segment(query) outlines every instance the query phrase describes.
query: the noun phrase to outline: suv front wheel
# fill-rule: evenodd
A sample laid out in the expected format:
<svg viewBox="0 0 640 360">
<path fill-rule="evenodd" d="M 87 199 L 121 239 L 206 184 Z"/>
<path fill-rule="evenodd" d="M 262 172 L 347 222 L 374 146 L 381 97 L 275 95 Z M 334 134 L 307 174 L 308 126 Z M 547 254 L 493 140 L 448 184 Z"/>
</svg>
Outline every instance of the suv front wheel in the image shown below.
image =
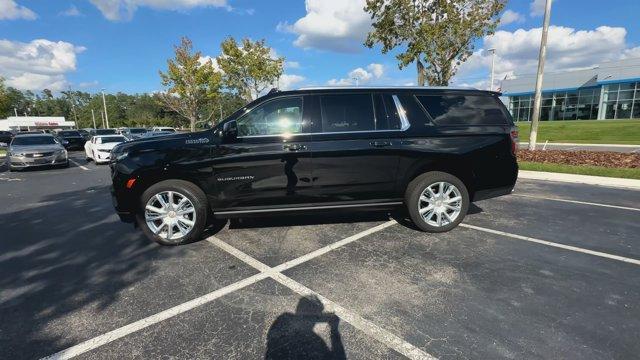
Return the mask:
<svg viewBox="0 0 640 360">
<path fill-rule="evenodd" d="M 207 224 L 207 200 L 203 191 L 192 183 L 180 180 L 166 180 L 153 185 L 144 192 L 141 198 L 141 209 L 136 216 L 138 224 L 147 237 L 163 245 L 179 245 L 199 240 Z"/>
<path fill-rule="evenodd" d="M 409 214 L 414 224 L 423 231 L 430 232 L 445 232 L 454 228 L 464 219 L 469 207 L 469 196 L 467 188 L 461 180 L 451 174 L 435 171 L 420 175 L 410 183 L 406 191 L 405 200 Z"/>
</svg>

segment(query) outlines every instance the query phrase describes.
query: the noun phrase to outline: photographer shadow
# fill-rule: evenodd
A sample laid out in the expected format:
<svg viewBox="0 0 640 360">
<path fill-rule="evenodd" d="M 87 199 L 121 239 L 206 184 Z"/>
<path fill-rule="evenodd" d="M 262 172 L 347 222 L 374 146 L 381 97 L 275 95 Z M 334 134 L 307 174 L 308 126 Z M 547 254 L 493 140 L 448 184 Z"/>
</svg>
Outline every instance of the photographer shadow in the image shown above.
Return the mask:
<svg viewBox="0 0 640 360">
<path fill-rule="evenodd" d="M 300 298 L 295 313 L 282 313 L 272 324 L 267 335 L 267 348 L 264 359 L 347 359 L 339 330 L 339 318 L 335 314 L 323 312 L 324 307 L 317 297 L 313 296 Z M 314 330 L 315 324 L 327 324 L 330 332 L 330 347 Z"/>
</svg>

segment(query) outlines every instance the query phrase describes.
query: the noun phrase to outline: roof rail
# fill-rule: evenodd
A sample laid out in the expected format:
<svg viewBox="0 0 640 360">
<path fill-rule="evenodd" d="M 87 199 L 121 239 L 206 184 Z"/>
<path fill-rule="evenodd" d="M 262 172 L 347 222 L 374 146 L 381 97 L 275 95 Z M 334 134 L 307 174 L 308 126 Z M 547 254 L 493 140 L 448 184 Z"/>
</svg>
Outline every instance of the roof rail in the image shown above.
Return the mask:
<svg viewBox="0 0 640 360">
<path fill-rule="evenodd" d="M 299 90 L 320 90 L 343 89 L 360 89 L 364 90 L 369 89 L 407 89 L 420 90 L 437 89 L 460 90 L 478 90 L 477 88 L 471 87 L 463 87 L 441 86 L 315 86 L 311 87 L 305 87 L 297 89 Z"/>
</svg>

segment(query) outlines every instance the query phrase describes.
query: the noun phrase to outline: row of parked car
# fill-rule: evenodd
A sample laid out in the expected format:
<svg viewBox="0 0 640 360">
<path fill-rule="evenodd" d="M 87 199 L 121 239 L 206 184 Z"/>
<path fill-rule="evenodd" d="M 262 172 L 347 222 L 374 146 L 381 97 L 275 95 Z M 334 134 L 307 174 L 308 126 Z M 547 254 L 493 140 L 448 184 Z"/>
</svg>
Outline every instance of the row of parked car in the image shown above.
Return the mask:
<svg viewBox="0 0 640 360">
<path fill-rule="evenodd" d="M 98 163 L 109 163 L 111 151 L 116 144 L 143 138 L 169 135 L 175 133 L 175 129 L 166 127 L 155 127 L 150 130 L 143 128 L 97 129 L 62 130 L 56 132 L 34 131 L 19 132 L 15 133 L 9 132 L 0 132 L 0 143 L 8 148 L 6 159 L 10 172 L 31 167 L 69 167 L 68 150 L 84 150 L 86 159 Z"/>
</svg>

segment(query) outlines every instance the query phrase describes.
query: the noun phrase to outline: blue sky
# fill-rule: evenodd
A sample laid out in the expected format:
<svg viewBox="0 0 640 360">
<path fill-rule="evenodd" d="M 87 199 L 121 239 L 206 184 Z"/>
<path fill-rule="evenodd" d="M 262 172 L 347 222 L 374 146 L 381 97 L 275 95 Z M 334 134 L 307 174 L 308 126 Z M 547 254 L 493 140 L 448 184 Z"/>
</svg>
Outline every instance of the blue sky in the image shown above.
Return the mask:
<svg viewBox="0 0 640 360">
<path fill-rule="evenodd" d="M 72 87 L 92 92 L 104 87 L 110 92 L 149 92 L 161 90 L 158 73 L 172 54 L 172 47 L 183 35 L 191 38 L 196 48 L 208 56 L 218 56 L 220 42 L 228 36 L 265 39 L 278 55 L 285 57 L 288 62 L 280 87 L 296 87 L 308 85 L 350 84 L 356 76 L 361 84 L 407 85 L 414 83 L 415 71 L 413 66 L 399 71 L 393 54 L 382 55 L 378 49 L 368 49 L 361 45 L 369 26 L 368 17 L 362 12 L 363 0 L 252 0 L 49 0 L 0 0 L 0 76 L 6 77 L 8 85 L 36 90 L 46 87 L 56 90 Z M 640 57 L 640 29 L 637 25 L 640 2 L 626 0 L 555 0 L 552 13 L 548 70 L 553 71 L 584 68 L 606 61 L 627 57 Z M 507 6 L 508 13 L 496 36 L 476 41 L 477 52 L 461 68 L 453 84 L 488 87 L 490 57 L 482 48 L 497 48 L 496 71 L 498 80 L 508 76 L 529 76 L 535 69 L 539 34 L 542 18 L 537 10 L 544 0 L 510 0 Z"/>
</svg>

